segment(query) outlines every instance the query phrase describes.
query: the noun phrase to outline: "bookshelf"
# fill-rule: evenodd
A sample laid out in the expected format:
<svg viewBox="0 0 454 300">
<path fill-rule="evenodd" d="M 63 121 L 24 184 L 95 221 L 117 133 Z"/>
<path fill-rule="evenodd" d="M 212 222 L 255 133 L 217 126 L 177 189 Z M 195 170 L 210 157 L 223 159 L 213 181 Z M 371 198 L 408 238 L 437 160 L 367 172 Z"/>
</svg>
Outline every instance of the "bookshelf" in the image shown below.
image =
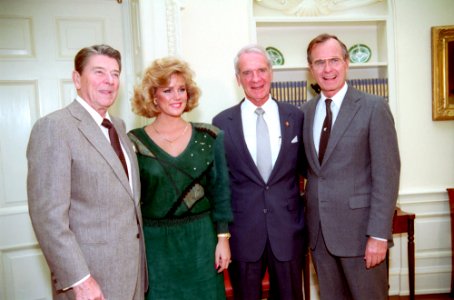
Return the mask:
<svg viewBox="0 0 454 300">
<path fill-rule="evenodd" d="M 387 100 L 392 98 L 390 91 L 393 77 L 393 70 L 391 66 L 393 46 L 392 7 L 392 0 L 383 0 L 369 1 L 371 4 L 347 8 L 343 7 L 333 8 L 327 13 L 309 16 L 290 14 L 286 10 L 267 7 L 267 2 L 271 6 L 280 1 L 264 0 L 252 0 L 253 24 L 252 36 L 255 42 L 265 47 L 275 47 L 283 54 L 285 61 L 283 65 L 273 66 L 274 74 L 273 82 L 284 82 L 305 81 L 307 88 L 307 100 L 316 95 L 310 85 L 314 83 L 309 71 L 306 56 L 306 48 L 311 39 L 322 33 L 328 33 L 336 35 L 345 43 L 348 48 L 356 44 L 363 44 L 368 46 L 372 53 L 370 60 L 365 63 L 350 63 L 348 78 L 351 82 L 355 82 L 359 86 L 369 82 L 376 84 L 380 81 L 386 81 L 387 91 L 380 95 L 386 94 Z M 374 87 L 369 87 L 362 90 L 369 90 L 375 93 Z M 331 1 L 339 3 L 342 5 L 342 1 Z M 292 1 L 287 1 L 290 5 Z"/>
<path fill-rule="evenodd" d="M 273 98 L 283 102 L 287 102 L 299 108 L 316 92 L 308 90 L 308 85 L 307 81 L 273 81 L 271 85 L 271 94 Z M 363 78 L 361 79 L 351 79 L 347 80 L 348 84 L 356 88 L 361 91 L 376 95 L 381 96 L 387 101 L 389 101 L 388 90 L 388 78 Z"/>
</svg>

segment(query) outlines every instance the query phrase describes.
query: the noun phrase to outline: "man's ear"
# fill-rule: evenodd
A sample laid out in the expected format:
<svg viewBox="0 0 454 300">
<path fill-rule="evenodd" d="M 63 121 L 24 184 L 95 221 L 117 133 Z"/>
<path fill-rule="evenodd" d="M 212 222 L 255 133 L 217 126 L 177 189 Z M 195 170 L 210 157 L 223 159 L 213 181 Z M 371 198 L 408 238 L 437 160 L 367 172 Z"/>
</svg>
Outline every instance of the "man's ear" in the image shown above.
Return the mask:
<svg viewBox="0 0 454 300">
<path fill-rule="evenodd" d="M 236 76 L 236 80 L 239 87 L 241 87 L 241 84 L 240 77 L 237 73 Z"/>
<path fill-rule="evenodd" d="M 78 91 L 80 88 L 80 75 L 77 71 L 73 71 L 72 74 L 72 79 L 75 86 Z"/>
</svg>

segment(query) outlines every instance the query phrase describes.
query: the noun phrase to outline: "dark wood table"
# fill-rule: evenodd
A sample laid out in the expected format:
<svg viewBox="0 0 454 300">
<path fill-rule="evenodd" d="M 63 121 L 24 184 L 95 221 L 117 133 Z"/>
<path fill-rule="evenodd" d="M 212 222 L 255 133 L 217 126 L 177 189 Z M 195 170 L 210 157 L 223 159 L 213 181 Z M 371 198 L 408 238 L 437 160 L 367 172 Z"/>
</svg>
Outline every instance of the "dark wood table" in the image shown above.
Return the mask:
<svg viewBox="0 0 454 300">
<path fill-rule="evenodd" d="M 392 230 L 394 234 L 408 233 L 408 251 L 409 287 L 409 300 L 415 300 L 415 256 L 414 233 L 414 224 L 415 214 L 402 211 L 399 207 L 396 207 L 393 219 L 393 225 Z M 387 255 L 387 263 L 389 267 L 389 258 Z"/>
</svg>

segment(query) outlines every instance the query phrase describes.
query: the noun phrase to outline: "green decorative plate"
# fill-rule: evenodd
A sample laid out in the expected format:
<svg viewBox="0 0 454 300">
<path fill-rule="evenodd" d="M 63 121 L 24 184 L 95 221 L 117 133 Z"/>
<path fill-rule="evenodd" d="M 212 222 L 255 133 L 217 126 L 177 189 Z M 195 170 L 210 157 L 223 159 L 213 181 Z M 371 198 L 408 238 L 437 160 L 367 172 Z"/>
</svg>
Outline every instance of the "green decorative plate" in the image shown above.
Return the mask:
<svg viewBox="0 0 454 300">
<path fill-rule="evenodd" d="M 355 63 L 365 63 L 369 61 L 371 57 L 372 53 L 369 47 L 363 44 L 356 44 L 351 47 L 348 50 L 350 58 L 350 62 Z"/>
<path fill-rule="evenodd" d="M 285 61 L 284 58 L 284 57 L 281 52 L 277 49 L 271 46 L 266 48 L 266 51 L 270 57 L 273 65 L 283 65 Z"/>
</svg>

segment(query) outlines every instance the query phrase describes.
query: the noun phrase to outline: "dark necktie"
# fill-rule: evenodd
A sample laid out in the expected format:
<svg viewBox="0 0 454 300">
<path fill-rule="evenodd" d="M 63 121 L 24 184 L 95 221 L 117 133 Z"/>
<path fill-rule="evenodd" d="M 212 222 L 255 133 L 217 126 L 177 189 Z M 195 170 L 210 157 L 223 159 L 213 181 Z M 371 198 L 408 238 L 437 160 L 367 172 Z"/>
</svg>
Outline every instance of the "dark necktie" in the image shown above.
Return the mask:
<svg viewBox="0 0 454 300">
<path fill-rule="evenodd" d="M 320 138 L 319 151 L 319 160 L 320 164 L 322 163 L 328 142 L 330 134 L 332 122 L 332 113 L 330 107 L 330 105 L 332 101 L 332 99 L 327 99 L 325 100 L 326 112 L 326 116 L 324 120 Z"/>
<path fill-rule="evenodd" d="M 268 128 L 263 116 L 265 112 L 260 106 L 254 111 L 257 115 L 256 128 L 257 157 L 257 166 L 260 173 L 265 182 L 267 182 L 272 170 L 272 160 L 270 140 Z"/>
<path fill-rule="evenodd" d="M 127 166 L 126 162 L 121 146 L 118 135 L 112 123 L 107 119 L 103 119 L 102 123 L 102 127 L 103 126 L 108 129 L 108 131 L 110 139 L 111 144 L 113 148 L 121 162 L 127 176 L 129 179 Z"/>
</svg>

